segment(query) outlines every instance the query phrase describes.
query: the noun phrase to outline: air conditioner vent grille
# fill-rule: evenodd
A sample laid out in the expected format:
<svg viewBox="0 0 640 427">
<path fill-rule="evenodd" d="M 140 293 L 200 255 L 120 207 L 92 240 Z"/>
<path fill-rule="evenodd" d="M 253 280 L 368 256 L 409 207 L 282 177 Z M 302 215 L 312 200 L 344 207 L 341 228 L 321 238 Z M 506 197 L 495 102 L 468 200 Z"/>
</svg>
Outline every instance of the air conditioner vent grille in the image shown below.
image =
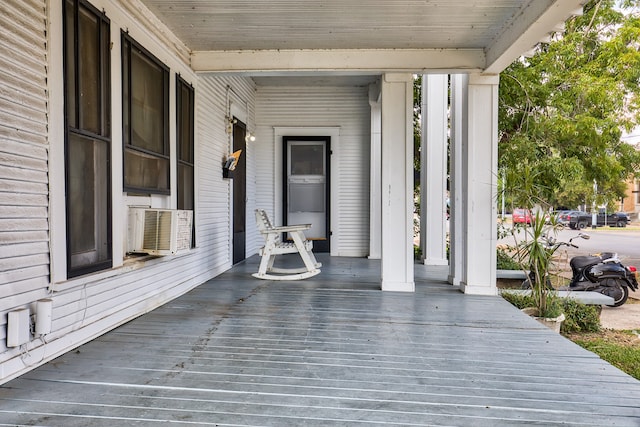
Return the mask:
<svg viewBox="0 0 640 427">
<path fill-rule="evenodd" d="M 141 252 L 156 255 L 167 255 L 190 249 L 192 232 L 192 211 L 180 210 L 152 209 L 131 209 L 129 221 L 130 225 L 130 252 Z"/>
<path fill-rule="evenodd" d="M 155 250 L 171 250 L 171 233 L 172 229 L 171 225 L 172 217 L 172 212 L 170 211 L 147 210 L 145 213 L 144 236 L 143 244 L 144 248 Z"/>
</svg>

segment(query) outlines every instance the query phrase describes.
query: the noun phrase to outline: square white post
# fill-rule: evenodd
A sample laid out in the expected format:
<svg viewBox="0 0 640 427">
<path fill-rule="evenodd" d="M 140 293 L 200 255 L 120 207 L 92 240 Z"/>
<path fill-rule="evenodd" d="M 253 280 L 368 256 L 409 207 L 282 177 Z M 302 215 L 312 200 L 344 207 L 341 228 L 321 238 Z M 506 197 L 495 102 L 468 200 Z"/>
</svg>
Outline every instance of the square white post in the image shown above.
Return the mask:
<svg viewBox="0 0 640 427">
<path fill-rule="evenodd" d="M 498 104 L 498 91 L 499 75 L 486 76 L 473 74 L 469 76 L 468 90 L 467 113 L 463 133 L 467 138 L 463 142 L 463 172 L 463 196 L 466 200 L 464 205 L 466 221 L 466 232 L 463 233 L 465 256 L 463 280 L 460 285 L 463 292 L 471 294 L 492 295 L 497 294 L 496 279 L 497 204 Z"/>
<path fill-rule="evenodd" d="M 462 151 L 463 141 L 467 139 L 463 131 L 467 129 L 463 124 L 466 120 L 467 108 L 468 74 L 453 74 L 451 78 L 451 141 L 450 164 L 450 175 L 451 179 L 450 190 L 450 242 L 449 259 L 450 271 L 448 281 L 455 286 L 459 286 L 461 282 L 465 281 L 465 275 L 466 271 L 463 267 L 465 260 L 465 247 L 466 241 L 463 237 L 463 232 L 466 228 L 466 222 L 463 193 L 463 171 L 466 167 L 463 161 Z"/>
<path fill-rule="evenodd" d="M 382 84 L 382 136 L 381 140 L 382 168 L 382 260 L 382 290 L 411 292 L 415 291 L 413 256 L 413 78 L 411 73 L 391 73 L 383 75 Z"/>
<path fill-rule="evenodd" d="M 380 259 L 382 243 L 381 236 L 381 130 L 381 90 L 380 83 L 377 82 L 369 86 L 369 102 L 371 110 L 371 128 L 370 151 L 370 214 L 369 259 Z"/>
<path fill-rule="evenodd" d="M 423 251 L 422 259 L 425 265 L 436 266 L 445 266 L 449 264 L 446 255 L 446 202 L 448 123 L 447 115 L 448 101 L 448 75 L 440 75 L 430 74 L 422 76 L 422 123 L 420 193 L 420 245 Z"/>
</svg>

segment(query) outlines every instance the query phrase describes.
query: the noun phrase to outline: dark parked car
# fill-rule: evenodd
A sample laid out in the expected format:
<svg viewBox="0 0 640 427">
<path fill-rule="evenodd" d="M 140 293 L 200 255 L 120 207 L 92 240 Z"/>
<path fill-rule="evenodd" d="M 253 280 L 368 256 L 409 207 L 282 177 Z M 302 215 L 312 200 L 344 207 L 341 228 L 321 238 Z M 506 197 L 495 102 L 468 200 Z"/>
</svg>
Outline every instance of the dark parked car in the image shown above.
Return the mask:
<svg viewBox="0 0 640 427">
<path fill-rule="evenodd" d="M 616 212 L 607 214 L 603 213 L 597 214 L 597 226 L 626 227 L 630 221 L 629 216 L 623 212 Z M 576 211 L 570 214 L 568 224 L 571 229 L 582 229 L 592 226 L 592 213 Z"/>
<path fill-rule="evenodd" d="M 579 228 L 578 224 L 583 228 L 591 224 L 591 217 L 589 213 L 582 211 L 575 211 L 570 211 L 562 215 L 560 219 L 564 225 L 568 226 L 573 229 Z"/>
<path fill-rule="evenodd" d="M 608 225 L 612 227 L 626 227 L 630 221 L 630 217 L 624 212 L 616 212 L 608 214 L 602 213 L 598 214 L 598 226 Z"/>
<path fill-rule="evenodd" d="M 575 212 L 576 211 L 568 210 L 558 210 L 553 212 L 552 211 L 551 216 L 555 217 L 558 223 L 563 225 L 565 226 L 569 224 L 568 216 L 571 212 Z M 550 222 L 550 219 L 548 219 L 547 222 Z"/>
</svg>

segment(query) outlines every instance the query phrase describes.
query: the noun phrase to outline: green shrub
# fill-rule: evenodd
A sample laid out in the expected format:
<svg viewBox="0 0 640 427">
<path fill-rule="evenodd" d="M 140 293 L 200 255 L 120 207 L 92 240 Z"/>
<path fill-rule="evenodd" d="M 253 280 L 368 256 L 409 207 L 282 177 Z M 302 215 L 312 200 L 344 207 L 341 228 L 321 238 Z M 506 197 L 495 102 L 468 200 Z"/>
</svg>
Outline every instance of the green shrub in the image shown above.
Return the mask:
<svg viewBox="0 0 640 427">
<path fill-rule="evenodd" d="M 596 332 L 600 330 L 600 322 L 599 315 L 600 307 L 590 305 L 586 305 L 572 298 L 559 298 L 562 304 L 562 311 L 565 315 L 565 320 L 562 324 L 561 329 L 562 333 L 581 332 Z M 507 292 L 503 292 L 502 297 L 513 305 L 520 309 L 534 306 L 534 298 L 530 295 L 521 295 Z"/>
<path fill-rule="evenodd" d="M 520 309 L 534 306 L 534 301 L 532 295 L 524 295 L 508 292 L 503 292 L 502 297 L 516 307 Z"/>
<path fill-rule="evenodd" d="M 586 305 L 578 301 L 571 298 L 563 298 L 563 308 L 566 318 L 562 325 L 561 330 L 564 333 L 579 332 L 596 332 L 600 330 L 600 324 L 599 313 L 601 309 L 599 306 L 590 305 Z"/>
<path fill-rule="evenodd" d="M 499 248 L 497 250 L 497 269 L 506 270 L 520 270 L 521 268 L 519 264 L 503 249 Z"/>
</svg>

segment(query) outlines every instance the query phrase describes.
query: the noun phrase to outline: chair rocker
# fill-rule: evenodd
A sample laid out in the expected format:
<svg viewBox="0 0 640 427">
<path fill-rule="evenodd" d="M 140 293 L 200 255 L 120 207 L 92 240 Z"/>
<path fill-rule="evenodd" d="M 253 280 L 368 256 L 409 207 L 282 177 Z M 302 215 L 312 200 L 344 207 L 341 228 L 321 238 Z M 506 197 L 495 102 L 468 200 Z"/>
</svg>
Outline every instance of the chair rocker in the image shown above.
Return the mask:
<svg viewBox="0 0 640 427">
<path fill-rule="evenodd" d="M 272 280 L 300 280 L 315 276 L 320 273 L 321 263 L 318 263 L 312 251 L 313 242 L 305 238 L 304 231 L 310 228 L 312 224 L 305 224 L 285 226 L 273 226 L 266 212 L 262 209 L 256 209 L 255 212 L 258 229 L 265 239 L 265 244 L 260 250 L 261 260 L 258 272 L 251 275 L 259 279 Z M 276 256 L 282 254 L 291 254 L 293 253 L 299 253 L 304 263 L 305 267 L 297 268 L 279 268 L 273 267 Z M 281 233 L 289 233 L 294 242 L 283 242 L 281 238 Z"/>
</svg>

